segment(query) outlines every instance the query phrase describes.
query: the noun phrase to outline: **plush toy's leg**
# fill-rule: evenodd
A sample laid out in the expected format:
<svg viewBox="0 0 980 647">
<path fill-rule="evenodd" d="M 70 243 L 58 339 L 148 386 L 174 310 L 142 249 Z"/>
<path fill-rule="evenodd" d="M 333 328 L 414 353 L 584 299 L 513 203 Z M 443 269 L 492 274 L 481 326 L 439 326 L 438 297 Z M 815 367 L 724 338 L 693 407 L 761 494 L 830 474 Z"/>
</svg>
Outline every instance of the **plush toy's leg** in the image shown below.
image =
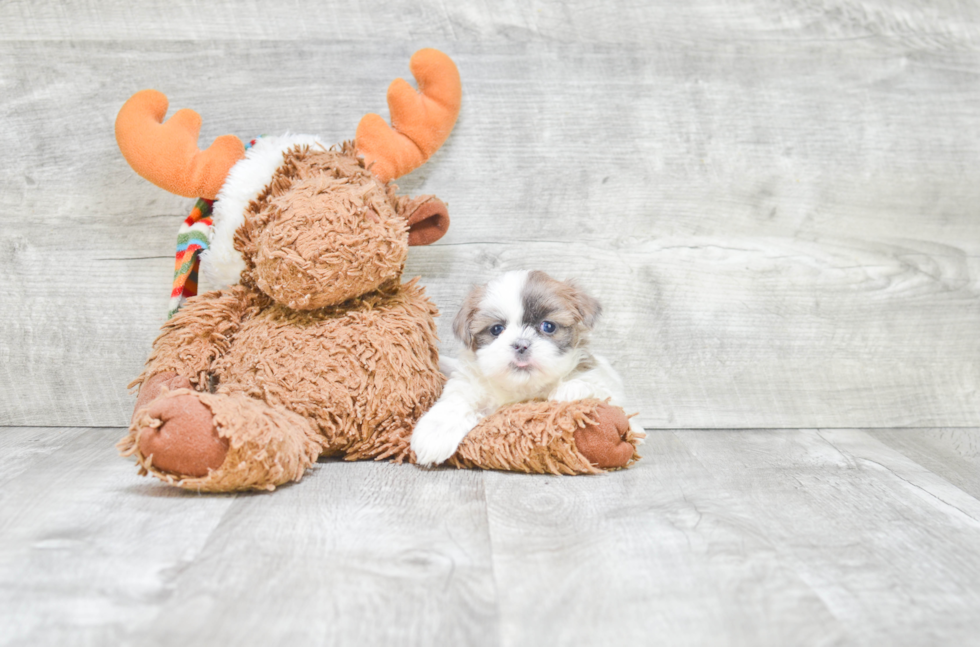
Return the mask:
<svg viewBox="0 0 980 647">
<path fill-rule="evenodd" d="M 159 397 L 139 412 L 151 421 L 142 420 L 137 445 L 139 454 L 149 459 L 153 468 L 162 472 L 185 477 L 206 477 L 208 473 L 221 467 L 225 460 L 229 447 L 228 439 L 220 436 L 214 424 L 212 411 L 192 393 L 166 397 Z M 153 421 L 159 421 L 159 426 L 153 426 Z"/>
<path fill-rule="evenodd" d="M 593 399 L 567 402 L 539 401 L 520 403 L 506 407 L 481 421 L 466 437 L 448 463 L 460 467 L 472 467 L 537 473 L 566 474 L 598 473 L 605 470 L 626 467 L 640 458 L 635 450 L 642 437 L 630 428 L 628 418 L 621 409 Z"/>
<path fill-rule="evenodd" d="M 146 407 L 138 410 L 127 435 L 118 446 L 123 455 L 135 455 L 143 474 L 148 472 L 170 484 L 188 489 L 217 492 L 256 489 L 270 490 L 289 481 L 298 481 L 308 467 L 314 464 L 321 451 L 320 436 L 306 419 L 289 411 L 240 394 L 209 394 L 182 388 L 161 394 Z"/>
</svg>

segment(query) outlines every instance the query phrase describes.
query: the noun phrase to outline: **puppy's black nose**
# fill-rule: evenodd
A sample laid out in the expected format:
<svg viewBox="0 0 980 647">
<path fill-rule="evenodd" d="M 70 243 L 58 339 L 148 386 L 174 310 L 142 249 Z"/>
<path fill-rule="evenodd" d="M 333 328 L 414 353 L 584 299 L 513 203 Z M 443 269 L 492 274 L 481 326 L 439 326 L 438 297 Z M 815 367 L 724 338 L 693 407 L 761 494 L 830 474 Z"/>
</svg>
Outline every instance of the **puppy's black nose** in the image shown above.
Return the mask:
<svg viewBox="0 0 980 647">
<path fill-rule="evenodd" d="M 518 355 L 526 354 L 528 350 L 530 345 L 530 341 L 526 339 L 521 338 L 514 341 L 512 346 Z"/>
</svg>

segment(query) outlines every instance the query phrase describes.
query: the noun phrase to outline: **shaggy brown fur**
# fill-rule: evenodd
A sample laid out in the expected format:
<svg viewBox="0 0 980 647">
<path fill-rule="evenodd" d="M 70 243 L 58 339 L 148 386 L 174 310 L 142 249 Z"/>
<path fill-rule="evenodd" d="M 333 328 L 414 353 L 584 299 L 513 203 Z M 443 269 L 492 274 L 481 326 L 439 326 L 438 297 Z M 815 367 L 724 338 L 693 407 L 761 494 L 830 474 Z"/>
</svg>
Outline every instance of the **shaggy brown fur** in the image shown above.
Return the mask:
<svg viewBox="0 0 980 647">
<path fill-rule="evenodd" d="M 375 289 L 381 284 L 398 278 L 407 257 L 408 241 L 408 214 L 400 213 L 394 185 L 383 185 L 362 166 L 349 143 L 339 152 L 298 148 L 290 152 L 264 192 L 247 210 L 245 224 L 237 231 L 236 246 L 252 259 L 242 283 L 254 282 L 261 291 L 291 309 L 310 310 L 339 303 Z"/>
<path fill-rule="evenodd" d="M 640 458 L 635 449 L 639 439 L 630 431 L 625 414 L 617 407 L 612 407 L 598 400 L 591 399 L 569 402 L 543 401 L 529 401 L 508 406 L 481 421 L 466 437 L 448 463 L 457 467 L 492 469 L 548 474 L 589 474 L 602 472 L 604 468 L 627 467 Z M 583 435 L 597 435 L 596 442 L 591 444 Z M 587 445 L 591 451 L 583 451 Z"/>
<path fill-rule="evenodd" d="M 157 469 L 153 465 L 151 456 L 145 456 L 139 449 L 139 434 L 131 433 L 118 444 L 123 455 L 135 455 L 142 474 L 150 473 L 170 484 L 189 489 L 213 492 L 253 489 L 271 490 L 287 482 L 300 480 L 306 469 L 314 464 L 320 452 L 319 438 L 307 420 L 281 407 L 271 407 L 262 402 L 241 394 L 221 396 L 182 389 L 166 393 L 161 397 L 170 398 L 191 395 L 199 399 L 213 413 L 213 423 L 220 436 L 228 440 L 229 450 L 222 466 L 203 477 L 187 477 Z M 146 410 L 141 410 L 134 425 L 136 430 L 159 427 L 160 421 L 151 417 Z"/>
<path fill-rule="evenodd" d="M 166 422 L 147 416 L 147 398 L 141 398 L 129 435 L 119 443 L 123 453 L 135 455 L 142 469 L 181 487 L 206 490 L 267 489 L 297 478 L 321 455 L 339 455 L 347 459 L 386 458 L 401 461 L 409 456 L 409 436 L 415 422 L 440 394 L 444 379 L 438 369 L 435 308 L 415 281 L 399 283 L 408 248 L 408 208 L 431 203 L 428 198 L 409 200 L 396 198 L 393 185 L 382 184 L 364 168 L 349 145 L 339 151 L 292 149 L 265 191 L 249 207 L 244 225 L 236 232 L 236 247 L 245 254 L 247 268 L 238 286 L 193 297 L 162 329 L 142 375 L 132 385 L 142 385 L 158 374 L 177 374 L 152 384 L 164 397 L 192 393 L 213 413 L 213 426 L 198 425 L 202 443 L 214 430 L 230 444 L 224 464 L 204 478 L 155 469 L 148 451 L 165 445 L 150 443 L 150 431 L 167 424 L 181 425 L 181 419 Z M 178 455 L 166 457 L 165 464 L 191 464 Z M 174 386 L 189 386 L 196 390 L 165 391 Z"/>
<path fill-rule="evenodd" d="M 143 373 L 133 383 L 141 388 L 129 434 L 118 443 L 122 454 L 135 456 L 141 470 L 176 486 L 203 491 L 268 490 L 297 479 L 323 454 L 349 459 L 411 459 L 409 436 L 417 420 L 437 400 L 445 380 L 439 371 L 434 307 L 415 280 L 400 284 L 411 230 L 420 242 L 435 240 L 449 223 L 445 205 L 428 195 L 411 199 L 395 196 L 395 186 L 381 182 L 366 170 L 349 144 L 338 150 L 293 149 L 261 195 L 250 205 L 235 238 L 235 247 L 244 254 L 246 266 L 238 286 L 193 297 L 161 330 Z M 516 405 L 490 418 L 469 435 L 454 461 L 456 465 L 564 474 L 591 473 L 635 461 L 635 438 L 621 430 L 622 410 L 605 415 L 596 400 L 573 403 L 536 402 Z"/>
</svg>

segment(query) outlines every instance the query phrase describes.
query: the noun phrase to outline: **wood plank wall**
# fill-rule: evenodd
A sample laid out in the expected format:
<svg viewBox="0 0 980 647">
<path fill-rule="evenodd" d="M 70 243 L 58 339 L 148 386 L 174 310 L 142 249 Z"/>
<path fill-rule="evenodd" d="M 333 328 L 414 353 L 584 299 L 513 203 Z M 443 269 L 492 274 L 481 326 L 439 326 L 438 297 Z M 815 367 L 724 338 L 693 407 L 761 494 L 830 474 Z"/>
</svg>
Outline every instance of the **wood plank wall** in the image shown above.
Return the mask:
<svg viewBox="0 0 980 647">
<path fill-rule="evenodd" d="M 115 426 L 126 424 L 133 400 L 125 385 L 138 373 L 165 313 L 176 229 L 191 205 L 137 178 L 118 153 L 112 136 L 115 112 L 132 91 L 151 86 L 168 93 L 172 108 L 191 107 L 203 115 L 202 145 L 226 131 L 247 138 L 263 133 L 312 132 L 332 142 L 351 137 L 363 112 L 385 112 L 384 90 L 419 46 L 436 46 L 455 58 L 465 83 L 463 112 L 451 140 L 429 164 L 399 183 L 409 193 L 436 193 L 450 205 L 453 229 L 437 246 L 412 250 L 407 274 L 420 276 L 444 314 L 439 326 L 445 351 L 455 352 L 448 321 L 470 286 L 507 269 L 536 268 L 579 280 L 603 301 L 607 314 L 593 343 L 620 368 L 644 426 L 674 428 L 976 426 L 980 415 L 980 4 L 953 0 L 692 0 L 688 2 L 448 3 L 422 1 L 326 5 L 287 1 L 261 12 L 229 2 L 75 2 L 70 5 L 16 0 L 0 4 L 0 318 L 0 425 Z"/>
</svg>

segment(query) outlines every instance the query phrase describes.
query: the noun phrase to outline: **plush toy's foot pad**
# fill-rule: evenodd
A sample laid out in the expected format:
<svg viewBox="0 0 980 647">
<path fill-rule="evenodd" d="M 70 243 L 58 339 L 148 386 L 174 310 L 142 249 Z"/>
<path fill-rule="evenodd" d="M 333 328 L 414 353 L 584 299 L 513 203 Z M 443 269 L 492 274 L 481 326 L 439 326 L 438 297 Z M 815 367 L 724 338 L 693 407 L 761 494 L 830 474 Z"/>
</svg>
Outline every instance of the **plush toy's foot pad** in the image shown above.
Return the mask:
<svg viewBox="0 0 980 647">
<path fill-rule="evenodd" d="M 628 419 L 622 409 L 604 403 L 597 406 L 596 413 L 598 424 L 588 425 L 575 431 L 574 438 L 577 449 L 592 464 L 602 469 L 623 468 L 633 459 L 634 445 L 627 441 L 630 428 Z"/>
<path fill-rule="evenodd" d="M 139 411 L 145 408 L 152 402 L 162 393 L 164 389 L 171 391 L 182 388 L 193 389 L 192 384 L 187 378 L 171 371 L 171 372 L 158 373 L 153 375 L 140 385 L 138 396 L 130 424 L 134 422 Z"/>
<path fill-rule="evenodd" d="M 141 475 L 150 474 L 173 486 L 201 492 L 226 492 L 250 490 L 271 490 L 290 481 L 298 481 L 306 470 L 315 464 L 322 448 L 320 432 L 308 419 L 284 408 L 271 406 L 263 401 L 242 394 L 208 393 L 179 389 L 164 393 L 139 412 L 135 421 L 117 446 L 123 456 L 135 456 Z"/>
<path fill-rule="evenodd" d="M 228 440 L 219 436 L 214 424 L 212 411 L 192 393 L 154 400 L 145 410 L 151 418 L 161 421 L 158 427 L 142 427 L 138 433 L 138 445 L 141 455 L 151 457 L 152 465 L 159 470 L 189 477 L 203 477 L 223 464 L 229 448 Z"/>
</svg>

